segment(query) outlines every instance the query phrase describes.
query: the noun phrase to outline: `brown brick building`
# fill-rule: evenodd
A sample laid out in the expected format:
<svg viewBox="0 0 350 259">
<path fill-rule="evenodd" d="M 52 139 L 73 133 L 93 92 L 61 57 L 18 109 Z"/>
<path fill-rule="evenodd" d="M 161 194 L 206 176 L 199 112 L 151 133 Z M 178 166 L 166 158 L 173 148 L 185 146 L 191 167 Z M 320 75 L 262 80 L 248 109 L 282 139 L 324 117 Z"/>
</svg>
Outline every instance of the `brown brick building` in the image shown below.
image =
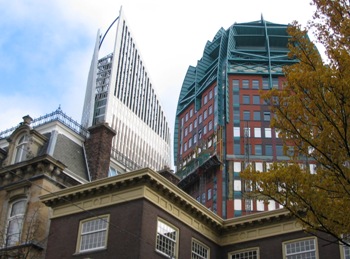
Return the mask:
<svg viewBox="0 0 350 259">
<path fill-rule="evenodd" d="M 47 249 L 47 258 L 53 259 L 64 258 L 150 258 L 154 259 L 161 258 L 228 258 L 233 259 L 258 258 L 262 259 L 297 258 L 330 258 L 342 258 L 341 253 L 350 252 L 336 243 L 329 243 L 320 238 L 306 234 L 295 220 L 283 209 L 252 214 L 227 220 L 223 219 L 202 205 L 158 173 L 146 168 L 118 176 L 102 179 L 89 183 L 42 196 L 42 201 L 53 210 L 51 225 Z"/>
</svg>

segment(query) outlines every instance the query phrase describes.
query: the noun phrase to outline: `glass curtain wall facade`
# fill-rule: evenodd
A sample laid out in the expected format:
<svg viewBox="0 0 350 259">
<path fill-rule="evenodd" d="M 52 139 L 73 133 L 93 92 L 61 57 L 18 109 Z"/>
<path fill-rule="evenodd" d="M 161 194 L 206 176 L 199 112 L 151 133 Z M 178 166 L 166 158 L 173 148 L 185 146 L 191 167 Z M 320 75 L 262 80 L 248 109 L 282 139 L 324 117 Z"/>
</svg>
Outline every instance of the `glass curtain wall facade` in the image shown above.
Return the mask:
<svg viewBox="0 0 350 259">
<path fill-rule="evenodd" d="M 235 23 L 228 30 L 220 29 L 212 41 L 208 41 L 205 47 L 202 58 L 198 61 L 197 66 L 190 66 L 184 79 L 178 102 L 174 133 L 174 160 L 177 170 L 176 174 L 180 177 L 179 187 L 194 197 L 210 209 L 224 218 L 230 218 L 260 211 L 272 210 L 280 207 L 274 201 L 252 200 L 248 198 L 248 184 L 241 180 L 240 173 L 246 166 L 251 165 L 261 172 L 266 171 L 273 161 L 285 161 L 290 158 L 283 152 L 282 140 L 278 138 L 278 132 L 270 126 L 271 113 L 269 108 L 268 101 L 261 98 L 262 93 L 272 88 L 281 88 L 285 79 L 281 67 L 298 62 L 288 58 L 288 42 L 287 25 L 273 23 L 262 20 L 246 23 Z"/>
<path fill-rule="evenodd" d="M 170 134 L 168 123 L 161 105 L 142 60 L 121 8 L 117 22 L 113 53 L 106 56 L 99 58 L 100 36 L 98 31 L 96 43 L 89 74 L 82 117 L 82 126 L 89 127 L 101 123 L 106 123 L 116 131 L 116 135 L 113 140 L 112 147 L 112 159 L 114 170 L 120 172 L 133 170 L 145 167 L 149 167 L 155 170 L 159 170 L 165 167 L 170 167 L 171 159 Z"/>
</svg>

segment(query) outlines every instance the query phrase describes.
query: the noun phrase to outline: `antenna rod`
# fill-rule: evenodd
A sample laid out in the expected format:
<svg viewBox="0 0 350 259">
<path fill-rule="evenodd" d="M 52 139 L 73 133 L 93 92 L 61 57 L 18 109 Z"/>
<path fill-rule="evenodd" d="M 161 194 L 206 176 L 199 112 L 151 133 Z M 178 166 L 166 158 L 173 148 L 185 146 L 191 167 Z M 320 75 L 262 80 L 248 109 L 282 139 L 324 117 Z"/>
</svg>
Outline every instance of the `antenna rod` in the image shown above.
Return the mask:
<svg viewBox="0 0 350 259">
<path fill-rule="evenodd" d="M 103 36 L 101 40 L 99 46 L 99 50 L 101 46 L 105 37 L 110 29 L 118 19 L 120 17 L 118 16 L 111 24 Z"/>
</svg>

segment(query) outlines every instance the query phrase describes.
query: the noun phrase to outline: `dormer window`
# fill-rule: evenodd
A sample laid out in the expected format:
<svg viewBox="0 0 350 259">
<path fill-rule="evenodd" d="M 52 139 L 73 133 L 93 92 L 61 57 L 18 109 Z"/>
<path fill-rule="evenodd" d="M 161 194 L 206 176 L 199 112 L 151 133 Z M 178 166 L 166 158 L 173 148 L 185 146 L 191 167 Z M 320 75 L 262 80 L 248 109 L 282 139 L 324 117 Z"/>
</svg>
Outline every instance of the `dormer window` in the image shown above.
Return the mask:
<svg viewBox="0 0 350 259">
<path fill-rule="evenodd" d="M 17 145 L 16 148 L 16 152 L 15 163 L 21 162 L 25 160 L 26 160 L 27 154 L 28 137 L 28 135 L 23 135 L 19 140 Z"/>
</svg>

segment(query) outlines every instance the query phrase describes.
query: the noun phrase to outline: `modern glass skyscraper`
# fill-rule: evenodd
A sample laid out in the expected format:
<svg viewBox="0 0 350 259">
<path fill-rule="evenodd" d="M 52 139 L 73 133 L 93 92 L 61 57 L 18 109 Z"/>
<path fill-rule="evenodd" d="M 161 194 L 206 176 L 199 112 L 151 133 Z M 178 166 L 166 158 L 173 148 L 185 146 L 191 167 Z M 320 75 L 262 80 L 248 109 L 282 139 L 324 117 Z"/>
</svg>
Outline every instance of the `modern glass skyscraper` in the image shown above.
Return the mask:
<svg viewBox="0 0 350 259">
<path fill-rule="evenodd" d="M 278 132 L 270 126 L 271 113 L 269 107 L 269 101 L 262 98 L 260 94 L 272 88 L 281 88 L 285 79 L 281 67 L 298 62 L 288 57 L 288 42 L 287 25 L 277 24 L 269 22 L 262 20 L 246 23 L 236 23 L 226 30 L 222 28 L 218 31 L 213 40 L 206 43 L 202 58 L 198 61 L 197 66 L 190 66 L 184 79 L 178 102 L 174 134 L 174 161 L 177 168 L 177 174 L 181 179 L 179 186 L 213 211 L 225 218 L 229 218 L 255 212 L 275 209 L 280 206 L 273 201 L 253 200 L 246 193 L 250 191 L 247 185 L 240 177 L 240 172 L 249 165 L 262 172 L 266 171 L 273 161 L 285 161 L 290 158 L 284 153 L 282 140 L 278 138 Z"/>
<path fill-rule="evenodd" d="M 155 170 L 159 170 L 170 166 L 171 160 L 170 133 L 167 120 L 142 60 L 121 8 L 116 22 L 116 27 L 113 51 L 107 56 L 99 57 L 99 51 L 101 43 L 100 33 L 98 33 L 88 79 L 82 118 L 82 125 L 87 128 L 100 123 L 106 123 L 116 131 L 112 144 L 112 160 L 111 173 L 133 170 L 144 167 L 149 167 Z"/>
</svg>

